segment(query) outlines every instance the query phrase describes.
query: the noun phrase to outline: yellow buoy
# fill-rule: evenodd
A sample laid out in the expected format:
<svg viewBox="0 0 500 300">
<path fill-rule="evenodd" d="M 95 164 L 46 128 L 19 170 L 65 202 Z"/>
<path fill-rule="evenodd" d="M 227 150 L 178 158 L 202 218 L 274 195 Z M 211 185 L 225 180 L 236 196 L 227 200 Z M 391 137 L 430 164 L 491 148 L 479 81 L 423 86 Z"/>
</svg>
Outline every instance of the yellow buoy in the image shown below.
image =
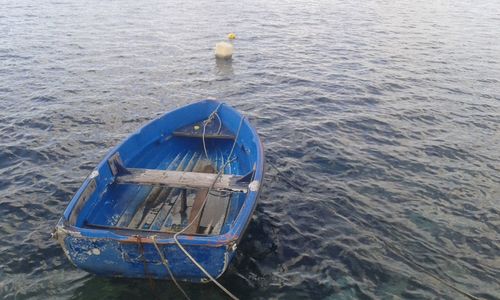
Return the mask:
<svg viewBox="0 0 500 300">
<path fill-rule="evenodd" d="M 234 46 L 232 42 L 232 40 L 236 39 L 236 34 L 234 33 L 229 33 L 228 36 L 229 42 L 222 42 L 216 43 L 215 50 L 215 54 L 216 58 L 221 59 L 231 59 L 232 56 L 234 51 Z"/>
</svg>

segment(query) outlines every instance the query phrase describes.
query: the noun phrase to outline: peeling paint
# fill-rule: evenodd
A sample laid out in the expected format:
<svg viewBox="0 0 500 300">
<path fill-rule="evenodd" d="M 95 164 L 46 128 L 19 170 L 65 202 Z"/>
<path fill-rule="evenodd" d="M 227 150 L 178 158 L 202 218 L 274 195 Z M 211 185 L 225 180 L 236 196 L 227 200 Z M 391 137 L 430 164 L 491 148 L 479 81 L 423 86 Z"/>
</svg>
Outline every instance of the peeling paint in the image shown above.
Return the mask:
<svg viewBox="0 0 500 300">
<path fill-rule="evenodd" d="M 84 225 L 90 208 L 86 205 L 92 205 L 92 210 L 104 204 L 95 200 L 95 196 L 102 200 L 103 195 L 115 178 L 109 174 L 108 160 L 123 146 L 116 146 L 89 175 L 84 186 L 74 196 L 54 232 L 54 236 L 62 247 L 65 254 L 72 263 L 83 270 L 101 275 L 138 278 L 148 277 L 166 279 L 170 276 L 161 263 L 160 258 L 154 247 L 152 238 L 146 235 L 155 233 L 140 231 L 135 232 L 124 228 L 97 229 Z M 213 276 L 217 278 L 223 274 L 235 255 L 236 243 L 241 238 L 255 208 L 258 193 L 263 177 L 263 149 L 262 144 L 255 130 L 246 119 L 241 118 L 245 126 L 250 129 L 243 132 L 252 137 L 252 142 L 247 141 L 247 137 L 242 137 L 247 151 L 254 161 L 254 177 L 248 187 L 250 193 L 246 193 L 245 200 L 236 214 L 227 234 L 212 236 L 201 235 L 181 236 L 180 241 L 191 255 Z M 179 249 L 174 243 L 171 235 L 160 234 L 158 242 L 177 279 L 197 282 L 201 281 L 205 282 L 209 281 L 202 273 Z M 117 224 L 119 214 L 111 212 L 104 215 L 101 225 Z M 146 125 L 128 138 L 134 140 L 150 133 L 146 128 L 157 128 L 152 125 Z M 190 110 L 207 105 L 215 106 L 218 102 L 207 100 L 187 107 L 183 110 Z M 163 124 L 169 113 L 160 119 L 148 124 Z M 230 109 L 230 114 L 241 116 Z M 100 185 L 95 185 L 98 179 Z M 93 194 L 94 190 L 100 194 Z"/>
<path fill-rule="evenodd" d="M 260 184 L 259 181 L 255 180 L 251 182 L 248 187 L 251 192 L 257 192 L 259 189 Z"/>
<path fill-rule="evenodd" d="M 97 177 L 98 175 L 99 177 L 99 172 L 97 170 L 93 170 L 89 176 L 89 179 L 92 179 Z"/>
<path fill-rule="evenodd" d="M 65 255 L 72 264 L 76 267 L 78 267 L 77 266 L 73 260 L 72 260 L 69 252 L 66 246 L 65 241 L 66 236 L 67 238 L 68 232 L 68 231 L 61 226 L 57 226 L 55 229 L 55 233 L 54 231 L 53 236 L 61 246 Z"/>
<path fill-rule="evenodd" d="M 132 245 L 132 237 L 127 241 L 110 238 L 91 238 L 69 226 L 60 223 L 55 229 L 54 236 L 62 247 L 69 260 L 77 267 L 90 272 L 112 276 L 135 278 L 143 278 L 148 277 L 162 279 L 168 279 L 169 275 L 163 267 L 155 249 L 149 242 L 150 238 L 142 238 L 143 251 L 138 245 L 136 236 Z M 220 277 L 227 269 L 234 253 L 231 251 L 235 242 L 233 234 L 222 237 L 230 239 L 219 247 L 213 247 L 213 245 L 188 245 L 188 250 L 201 263 L 206 267 L 208 272 L 216 278 Z M 172 265 L 177 280 L 195 282 L 209 282 L 198 269 L 181 253 L 177 245 L 169 243 L 163 243 L 162 248 L 167 259 Z M 147 264 L 147 274 L 144 273 L 144 263 Z"/>
<path fill-rule="evenodd" d="M 59 224 L 56 228 L 56 230 L 55 234 L 59 237 L 60 235 L 65 237 L 66 235 L 70 235 L 74 237 L 83 237 L 79 231 L 73 231 L 66 228 L 63 226 L 59 226 Z"/>
</svg>

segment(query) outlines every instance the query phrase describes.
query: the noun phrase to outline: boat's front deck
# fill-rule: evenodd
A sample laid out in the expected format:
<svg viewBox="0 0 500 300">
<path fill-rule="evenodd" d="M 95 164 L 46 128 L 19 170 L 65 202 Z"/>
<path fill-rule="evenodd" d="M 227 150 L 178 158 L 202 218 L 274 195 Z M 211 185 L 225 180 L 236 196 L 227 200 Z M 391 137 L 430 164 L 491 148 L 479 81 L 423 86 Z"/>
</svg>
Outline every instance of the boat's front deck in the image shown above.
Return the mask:
<svg viewBox="0 0 500 300">
<path fill-rule="evenodd" d="M 106 189 L 100 198 L 99 203 L 86 220 L 86 226 L 91 227 L 132 230 L 170 232 L 176 232 L 190 224 L 197 215 L 199 219 L 194 221 L 195 227 L 191 226 L 184 232 L 194 234 L 216 235 L 226 232 L 239 211 L 245 198 L 245 194 L 241 192 L 231 192 L 211 190 L 207 196 L 208 188 L 183 188 L 167 186 L 121 183 L 116 181 Z M 207 139 L 208 160 L 205 154 L 202 142 L 200 138 L 171 136 L 163 141 L 152 145 L 138 158 L 127 163 L 127 168 L 136 168 L 205 173 L 217 173 L 220 168 L 224 167 L 224 174 L 242 174 L 249 168 L 240 158 L 225 164 L 232 145 L 232 140 L 220 139 Z M 200 212 L 200 204 L 207 197 L 205 208 Z"/>
</svg>

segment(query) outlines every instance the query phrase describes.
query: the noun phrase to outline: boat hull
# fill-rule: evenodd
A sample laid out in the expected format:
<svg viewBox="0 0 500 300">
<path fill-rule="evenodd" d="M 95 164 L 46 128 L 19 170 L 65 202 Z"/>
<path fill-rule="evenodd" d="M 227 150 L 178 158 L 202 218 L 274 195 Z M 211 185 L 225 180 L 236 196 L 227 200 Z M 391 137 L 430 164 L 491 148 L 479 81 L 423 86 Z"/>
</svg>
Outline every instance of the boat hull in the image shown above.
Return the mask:
<svg viewBox="0 0 500 300">
<path fill-rule="evenodd" d="M 116 181 L 108 161 L 118 153 L 123 159 L 125 165 L 133 164 L 133 158 L 129 153 L 141 153 L 136 147 L 143 146 L 138 141 L 147 145 L 170 140 L 171 133 L 178 128 L 205 118 L 215 109 L 219 109 L 220 117 L 230 132 L 235 133 L 237 155 L 246 155 L 239 166 L 232 169 L 245 173 L 252 170 L 252 181 L 245 194 L 240 194 L 238 210 L 232 209 L 229 204 L 227 219 L 232 214 L 231 219 L 222 228 L 220 234 L 211 235 L 197 234 L 182 234 L 178 236 L 178 241 L 185 249 L 212 277 L 217 278 L 224 273 L 235 254 L 237 247 L 250 221 L 257 202 L 263 175 L 263 147 L 256 131 L 243 116 L 229 106 L 213 100 L 204 100 L 170 112 L 147 124 L 109 152 L 82 185 L 71 201 L 55 229 L 54 236 L 59 242 L 69 260 L 77 267 L 88 272 L 102 276 L 137 278 L 171 279 L 165 263 L 173 274 L 176 280 L 195 282 L 203 282 L 208 280 L 207 276 L 191 261 L 175 242 L 173 234 L 165 231 L 118 228 L 111 226 L 99 228 L 90 226 L 93 215 L 95 221 L 101 212 L 107 210 L 111 199 L 101 199 Z M 155 243 L 166 260 L 162 261 L 161 255 L 155 247 Z"/>
<path fill-rule="evenodd" d="M 169 274 L 151 240 L 146 238 L 127 241 L 80 237 L 67 234 L 61 240 L 66 256 L 75 266 L 90 273 L 102 276 L 136 278 L 171 279 Z M 194 258 L 212 277 L 217 278 L 223 274 L 235 253 L 232 248 L 227 245 L 215 246 L 197 245 L 183 246 Z M 208 280 L 201 270 L 191 262 L 175 243 L 173 244 L 157 244 L 166 260 L 176 280 L 195 282 L 202 282 Z"/>
</svg>

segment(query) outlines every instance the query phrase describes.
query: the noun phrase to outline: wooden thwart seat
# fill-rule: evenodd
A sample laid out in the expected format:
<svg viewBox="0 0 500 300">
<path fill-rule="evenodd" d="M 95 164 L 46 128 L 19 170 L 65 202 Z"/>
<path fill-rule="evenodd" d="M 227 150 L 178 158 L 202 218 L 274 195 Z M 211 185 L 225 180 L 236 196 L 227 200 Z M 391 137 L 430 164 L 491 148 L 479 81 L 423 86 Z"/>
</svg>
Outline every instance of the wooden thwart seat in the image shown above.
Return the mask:
<svg viewBox="0 0 500 300">
<path fill-rule="evenodd" d="M 227 129 L 223 127 L 219 127 L 220 124 L 216 121 L 204 125 L 203 122 L 201 122 L 183 127 L 173 132 L 173 136 L 184 137 L 198 138 L 213 139 L 224 139 L 235 140 L 235 135 Z M 205 126 L 205 130 L 203 133 L 203 128 Z"/>
<path fill-rule="evenodd" d="M 231 134 L 211 134 L 209 133 L 204 135 L 200 132 L 201 133 L 197 133 L 183 132 L 177 131 L 172 133 L 174 136 L 183 137 L 201 138 L 210 139 L 223 139 L 234 140 L 235 136 Z"/>
<path fill-rule="evenodd" d="M 183 188 L 210 188 L 216 179 L 213 189 L 218 190 L 224 190 L 236 192 L 247 192 L 248 184 L 240 181 L 244 176 L 236 175 L 230 175 L 222 174 L 217 179 L 217 174 L 213 173 L 190 172 L 163 170 L 144 169 L 126 168 L 127 172 L 122 174 L 118 174 L 116 178 L 116 183 L 129 184 L 135 184 L 161 186 L 165 186 Z"/>
</svg>

